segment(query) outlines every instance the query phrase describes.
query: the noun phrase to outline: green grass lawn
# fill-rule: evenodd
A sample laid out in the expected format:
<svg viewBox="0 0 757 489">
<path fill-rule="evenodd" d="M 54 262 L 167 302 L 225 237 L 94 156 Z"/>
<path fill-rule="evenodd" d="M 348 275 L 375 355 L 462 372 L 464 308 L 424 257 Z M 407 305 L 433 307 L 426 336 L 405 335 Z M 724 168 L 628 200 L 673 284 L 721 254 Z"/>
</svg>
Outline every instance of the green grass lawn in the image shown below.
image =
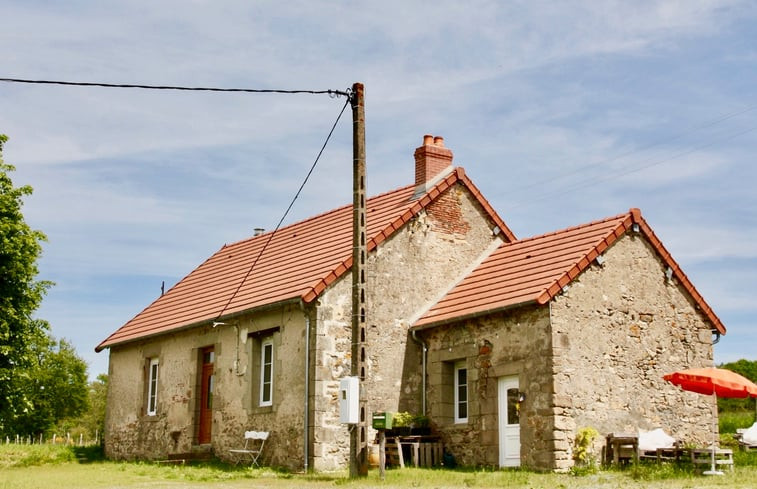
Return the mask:
<svg viewBox="0 0 757 489">
<path fill-rule="evenodd" d="M 697 474 L 688 466 L 645 464 L 620 470 L 601 470 L 582 476 L 566 474 L 540 473 L 523 470 L 469 470 L 405 469 L 388 470 L 384 481 L 379 479 L 377 470 L 371 470 L 366 479 L 350 480 L 344 472 L 309 474 L 295 474 L 269 469 L 236 468 L 221 464 L 182 465 L 168 465 L 103 461 L 94 450 L 89 452 L 65 447 L 2 445 L 0 449 L 0 489 L 65 488 L 225 488 L 319 488 L 340 486 L 359 488 L 463 488 L 467 487 L 486 488 L 504 487 L 538 489 L 631 488 L 753 488 L 757 479 L 757 452 L 736 454 L 736 470 L 721 477 L 708 477 Z"/>
</svg>

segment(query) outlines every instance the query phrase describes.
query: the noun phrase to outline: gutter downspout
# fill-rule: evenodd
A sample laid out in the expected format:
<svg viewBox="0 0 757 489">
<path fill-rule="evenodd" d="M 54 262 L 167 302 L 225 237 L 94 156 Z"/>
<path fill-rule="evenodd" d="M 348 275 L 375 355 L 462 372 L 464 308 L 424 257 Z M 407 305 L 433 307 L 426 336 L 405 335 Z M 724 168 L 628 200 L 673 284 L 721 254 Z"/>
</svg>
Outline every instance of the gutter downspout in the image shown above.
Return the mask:
<svg viewBox="0 0 757 489">
<path fill-rule="evenodd" d="M 425 417 L 429 414 L 426 411 L 426 381 L 427 359 L 427 346 L 425 342 L 424 342 L 416 336 L 416 330 L 412 330 L 411 335 L 412 339 L 417 343 L 421 345 L 422 349 L 422 412 Z"/>
<path fill-rule="evenodd" d="M 304 377 L 305 381 L 304 408 L 304 470 L 306 474 L 309 469 L 309 395 L 309 368 L 310 332 L 310 317 L 303 307 L 305 314 L 305 366 Z"/>
</svg>

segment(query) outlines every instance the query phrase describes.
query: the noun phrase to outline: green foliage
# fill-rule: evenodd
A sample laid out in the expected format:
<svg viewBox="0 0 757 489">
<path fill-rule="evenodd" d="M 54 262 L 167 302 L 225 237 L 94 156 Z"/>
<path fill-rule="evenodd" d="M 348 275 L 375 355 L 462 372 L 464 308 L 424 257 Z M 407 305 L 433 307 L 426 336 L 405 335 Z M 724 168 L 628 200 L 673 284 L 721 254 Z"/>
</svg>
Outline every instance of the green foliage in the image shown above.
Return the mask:
<svg viewBox="0 0 757 489">
<path fill-rule="evenodd" d="M 415 416 L 408 412 L 399 412 L 393 414 L 392 426 L 396 428 L 403 427 L 410 427 Z"/>
<path fill-rule="evenodd" d="M 23 392 L 28 402 L 23 412 L 17 413 L 11 426 L 14 433 L 24 435 L 45 433 L 61 420 L 79 416 L 86 411 L 88 404 L 87 371 L 86 363 L 77 355 L 72 345 L 65 340 L 54 341 L 53 337 L 38 335 L 30 346 L 34 355 L 32 363 L 18 375 L 24 381 L 16 386 L 17 390 Z"/>
<path fill-rule="evenodd" d="M 574 461 L 579 468 L 594 467 L 596 464 L 596 458 L 592 452 L 592 448 L 594 441 L 599 435 L 598 431 L 591 427 L 585 427 L 578 430 L 574 442 L 573 457 Z"/>
<path fill-rule="evenodd" d="M 25 467 L 43 465 L 52 465 L 75 461 L 76 457 L 73 447 L 48 444 L 37 445 L 9 444 L 4 445 L 0 445 L 0 469 L 5 469 L 13 467 Z"/>
<path fill-rule="evenodd" d="M 406 427 L 421 428 L 425 428 L 429 426 L 429 418 L 424 415 L 418 415 L 407 412 L 399 412 L 397 413 L 393 413 L 392 420 L 392 427 L 395 428 Z"/>
<path fill-rule="evenodd" d="M 90 382 L 87 387 L 88 403 L 87 401 L 88 408 L 79 417 L 61 419 L 53 429 L 54 432 L 60 435 L 67 433 L 71 435 L 73 439 L 78 439 L 79 435 L 82 434 L 85 440 L 94 440 L 98 438 L 102 439 L 104 426 L 107 392 L 108 375 L 104 374 L 99 374 L 96 380 Z"/>
<path fill-rule="evenodd" d="M 745 359 L 741 359 L 737 361 L 719 365 L 719 367 L 735 372 L 747 378 L 753 382 L 757 383 L 757 361 L 750 361 Z M 755 412 L 755 398 L 735 399 L 718 398 L 718 407 L 719 411 L 748 411 Z"/>
<path fill-rule="evenodd" d="M 740 428 L 749 428 L 755 421 L 755 415 L 754 411 L 743 411 L 740 410 L 736 411 L 723 411 L 719 412 L 718 420 L 719 422 L 719 433 L 736 433 L 736 430 Z"/>
<path fill-rule="evenodd" d="M 46 322 L 33 319 L 32 314 L 39 306 L 46 291 L 52 284 L 46 281 L 37 280 L 37 261 L 42 252 L 41 243 L 47 239 L 43 233 L 33 230 L 26 224 L 21 210 L 23 197 L 32 194 L 31 186 L 14 187 L 9 174 L 16 169 L 2 161 L 2 148 L 8 137 L 0 134 L 0 400 L 0 434 L 7 433 L 15 422 L 16 418 L 29 410 L 31 401 L 23 387 L 29 380 L 23 370 L 33 365 L 35 361 L 32 345 L 46 334 L 48 327 Z"/>
<path fill-rule="evenodd" d="M 734 450 L 734 463 L 736 467 L 757 467 L 757 450 L 741 451 L 743 450 Z"/>
</svg>

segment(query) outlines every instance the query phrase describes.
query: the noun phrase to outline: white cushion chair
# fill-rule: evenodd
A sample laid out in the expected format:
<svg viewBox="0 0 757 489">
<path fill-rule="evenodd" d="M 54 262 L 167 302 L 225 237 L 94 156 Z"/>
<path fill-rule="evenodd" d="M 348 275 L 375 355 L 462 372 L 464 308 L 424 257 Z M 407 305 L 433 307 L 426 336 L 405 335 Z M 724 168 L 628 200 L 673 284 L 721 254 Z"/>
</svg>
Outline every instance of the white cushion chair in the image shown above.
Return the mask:
<svg viewBox="0 0 757 489">
<path fill-rule="evenodd" d="M 676 439 L 669 435 L 661 428 L 658 428 L 648 432 L 640 431 L 638 441 L 639 458 L 653 458 L 658 461 L 665 459 L 676 458 L 677 456 L 678 443 Z"/>
</svg>

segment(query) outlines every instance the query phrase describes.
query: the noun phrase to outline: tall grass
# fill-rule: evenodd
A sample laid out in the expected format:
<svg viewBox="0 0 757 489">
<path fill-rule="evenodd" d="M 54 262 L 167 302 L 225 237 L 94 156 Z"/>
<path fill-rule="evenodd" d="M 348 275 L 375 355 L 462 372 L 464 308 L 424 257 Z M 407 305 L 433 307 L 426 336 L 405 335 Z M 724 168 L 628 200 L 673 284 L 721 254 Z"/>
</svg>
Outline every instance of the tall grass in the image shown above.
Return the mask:
<svg viewBox="0 0 757 489">
<path fill-rule="evenodd" d="M 55 465 L 78 460 L 73 447 L 48 444 L 35 445 L 13 444 L 4 444 L 0 446 L 0 468 L 22 467 L 26 467 L 38 465 Z"/>
<path fill-rule="evenodd" d="M 719 429 L 720 433 L 736 433 L 737 428 L 749 428 L 755 421 L 755 415 L 754 411 L 724 411 L 719 413 Z"/>
</svg>

